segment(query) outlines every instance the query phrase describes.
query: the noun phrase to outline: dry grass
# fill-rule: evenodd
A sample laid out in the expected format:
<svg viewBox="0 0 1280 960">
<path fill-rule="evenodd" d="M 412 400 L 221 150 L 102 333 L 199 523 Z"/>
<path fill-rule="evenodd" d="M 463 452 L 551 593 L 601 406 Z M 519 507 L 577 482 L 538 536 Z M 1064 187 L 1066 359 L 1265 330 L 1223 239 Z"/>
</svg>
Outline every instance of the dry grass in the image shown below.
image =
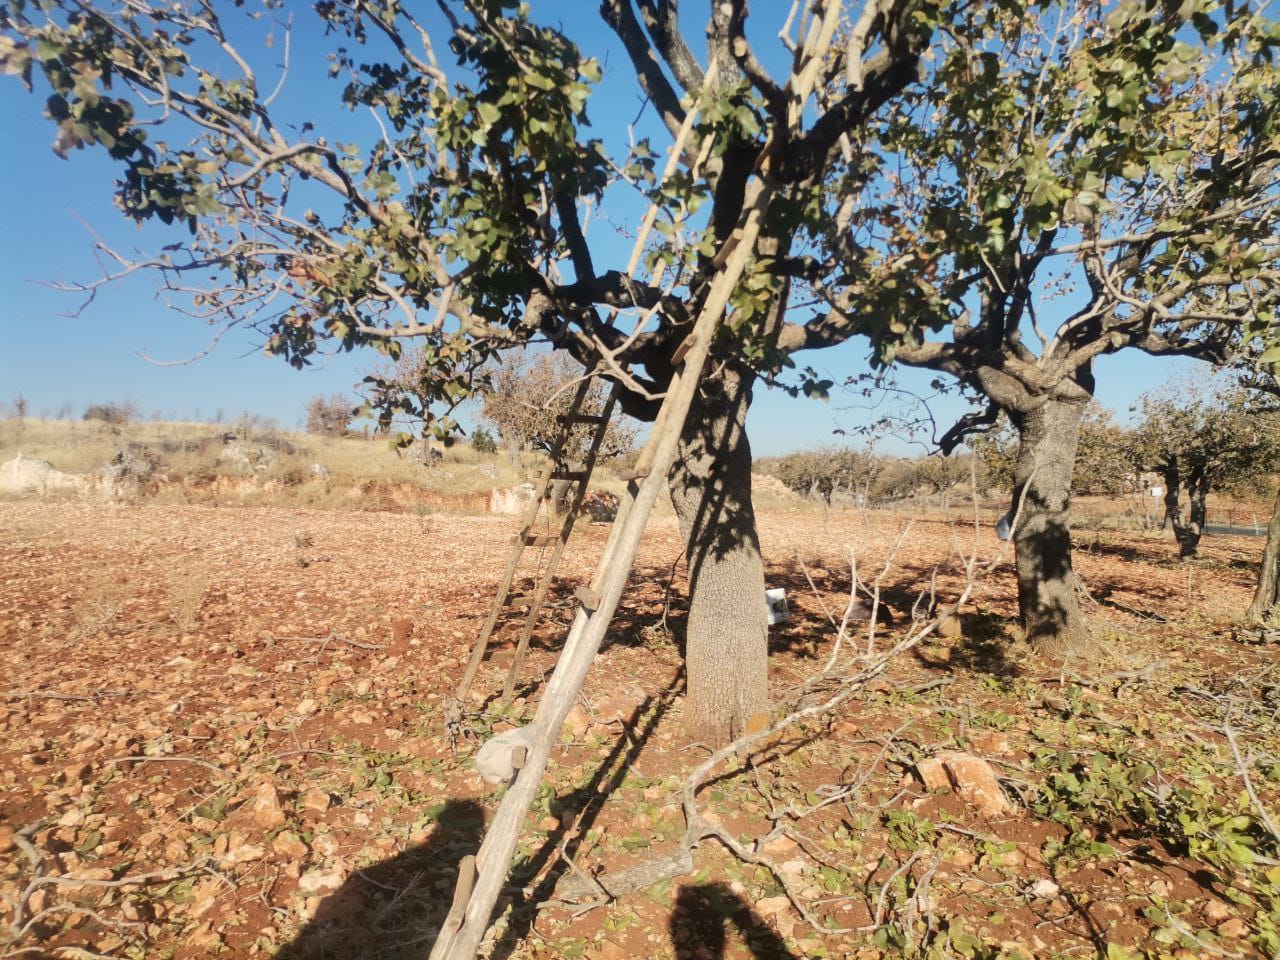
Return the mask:
<svg viewBox="0 0 1280 960">
<path fill-rule="evenodd" d="M 169 617 L 180 633 L 191 633 L 197 626 L 200 609 L 203 605 L 209 582 L 208 570 L 195 566 L 174 568 L 166 574 L 164 599 Z"/>
<path fill-rule="evenodd" d="M 141 495 L 151 502 L 175 505 L 194 503 L 253 506 L 286 505 L 319 509 L 407 509 L 479 512 L 491 488 L 512 486 L 536 475 L 540 465 L 536 457 L 528 457 L 522 471 L 514 469 L 505 455 L 487 455 L 461 444 L 444 452 L 442 460 L 424 463 L 411 451 L 399 452 L 384 440 L 359 437 L 330 438 L 282 431 L 236 428 L 226 425 L 173 422 L 141 422 L 119 426 L 84 421 L 28 420 L 0 420 L 0 463 L 21 455 L 46 461 L 59 470 L 78 474 L 97 471 L 122 449 L 151 461 L 157 469 Z M 251 450 L 266 449 L 274 456 L 257 468 L 228 459 L 223 435 L 236 431 Z"/>
<path fill-rule="evenodd" d="M 107 571 L 99 571 L 84 579 L 74 601 L 73 612 L 75 627 L 74 631 L 76 639 L 83 639 L 110 632 L 124 604 L 124 595 L 114 576 Z"/>
</svg>

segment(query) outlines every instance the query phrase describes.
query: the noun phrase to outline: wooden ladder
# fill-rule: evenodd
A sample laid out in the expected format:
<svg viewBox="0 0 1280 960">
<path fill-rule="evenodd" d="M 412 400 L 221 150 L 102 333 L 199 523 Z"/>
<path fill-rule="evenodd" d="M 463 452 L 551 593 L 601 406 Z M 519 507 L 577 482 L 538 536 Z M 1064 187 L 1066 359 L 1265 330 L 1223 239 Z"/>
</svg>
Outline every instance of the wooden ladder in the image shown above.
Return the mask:
<svg viewBox="0 0 1280 960">
<path fill-rule="evenodd" d="M 601 411 L 597 415 L 583 410 L 594 378 L 588 375 L 576 388 L 566 413 L 559 417 L 559 430 L 552 444 L 547 462 L 536 485 L 533 498 L 526 510 L 488 613 L 471 651 L 467 665 L 453 699 L 446 707 L 445 719 L 452 740 L 460 732 L 465 710 L 466 699 L 504 610 L 512 601 L 529 603 L 515 652 L 504 684 L 503 703 L 510 701 L 533 632 L 539 619 L 558 566 L 576 521 L 618 398 L 619 387 L 614 384 Z M 531 596 L 512 596 L 512 587 L 525 550 L 530 547 L 541 549 L 550 546 L 551 550 Z M 558 532 L 538 532 L 538 520 L 553 483 L 567 480 L 573 492 Z M 570 442 L 578 425 L 588 425 L 593 428 L 588 448 L 581 464 L 566 463 Z M 589 588 L 579 588 L 576 594 L 580 602 L 589 602 Z"/>
</svg>

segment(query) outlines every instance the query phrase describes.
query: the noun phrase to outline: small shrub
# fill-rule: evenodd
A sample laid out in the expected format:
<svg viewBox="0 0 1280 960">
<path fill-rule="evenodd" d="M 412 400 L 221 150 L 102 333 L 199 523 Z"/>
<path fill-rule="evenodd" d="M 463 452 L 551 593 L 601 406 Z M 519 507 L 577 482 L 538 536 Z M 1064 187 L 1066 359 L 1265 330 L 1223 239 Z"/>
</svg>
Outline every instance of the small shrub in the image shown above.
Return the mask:
<svg viewBox="0 0 1280 960">
<path fill-rule="evenodd" d="M 354 418 L 354 412 L 351 400 L 340 393 L 315 396 L 308 402 L 306 410 L 307 414 L 306 431 L 312 434 L 326 436 L 343 436 L 347 433 Z"/>
<path fill-rule="evenodd" d="M 203 604 L 208 585 L 208 576 L 203 570 L 192 568 L 188 569 L 178 568 L 169 572 L 165 586 L 165 599 L 170 619 L 180 632 L 188 633 L 194 630 L 198 623 L 199 610 Z"/>
<path fill-rule="evenodd" d="M 497 452 L 497 442 L 491 432 L 484 427 L 481 426 L 476 428 L 472 435 L 471 444 L 473 448 L 479 453 L 486 454 L 493 454 Z"/>
<path fill-rule="evenodd" d="M 123 426 L 137 419 L 138 413 L 137 405 L 130 401 L 124 402 L 91 404 L 86 410 L 83 416 L 83 420 L 99 422 L 113 426 Z"/>
</svg>

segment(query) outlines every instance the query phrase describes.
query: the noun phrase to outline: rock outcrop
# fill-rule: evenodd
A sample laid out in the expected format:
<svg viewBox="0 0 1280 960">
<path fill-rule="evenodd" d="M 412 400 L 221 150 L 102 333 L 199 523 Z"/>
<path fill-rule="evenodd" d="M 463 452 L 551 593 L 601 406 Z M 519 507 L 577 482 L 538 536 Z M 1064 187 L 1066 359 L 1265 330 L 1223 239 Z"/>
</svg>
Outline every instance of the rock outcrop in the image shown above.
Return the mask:
<svg viewBox="0 0 1280 960">
<path fill-rule="evenodd" d="M 0 466 L 0 493 L 17 494 L 35 494 L 44 495 L 57 492 L 86 492 L 95 486 L 91 478 L 58 470 L 46 461 L 26 457 L 21 454 Z"/>
</svg>

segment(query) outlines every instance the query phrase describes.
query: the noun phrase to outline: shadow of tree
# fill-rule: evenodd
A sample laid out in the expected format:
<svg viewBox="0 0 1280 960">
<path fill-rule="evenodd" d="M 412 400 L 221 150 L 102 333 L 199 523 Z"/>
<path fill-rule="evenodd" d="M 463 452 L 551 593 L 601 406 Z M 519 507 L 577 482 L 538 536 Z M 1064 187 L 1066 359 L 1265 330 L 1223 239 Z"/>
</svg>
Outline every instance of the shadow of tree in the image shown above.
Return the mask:
<svg viewBox="0 0 1280 960">
<path fill-rule="evenodd" d="M 743 898 L 722 883 L 681 886 L 669 922 L 669 927 L 677 960 L 720 960 L 726 956 L 728 926 L 732 923 L 737 929 L 744 943 L 757 960 L 796 960 L 796 955 L 787 949 L 781 937 L 758 917 Z"/>
<path fill-rule="evenodd" d="M 353 874 L 342 887 L 322 900 L 313 919 L 275 955 L 279 960 L 422 960 L 448 912 L 460 859 L 478 850 L 484 825 L 484 808 L 471 800 L 448 800 L 436 817 L 436 827 L 427 842 Z"/>
</svg>

